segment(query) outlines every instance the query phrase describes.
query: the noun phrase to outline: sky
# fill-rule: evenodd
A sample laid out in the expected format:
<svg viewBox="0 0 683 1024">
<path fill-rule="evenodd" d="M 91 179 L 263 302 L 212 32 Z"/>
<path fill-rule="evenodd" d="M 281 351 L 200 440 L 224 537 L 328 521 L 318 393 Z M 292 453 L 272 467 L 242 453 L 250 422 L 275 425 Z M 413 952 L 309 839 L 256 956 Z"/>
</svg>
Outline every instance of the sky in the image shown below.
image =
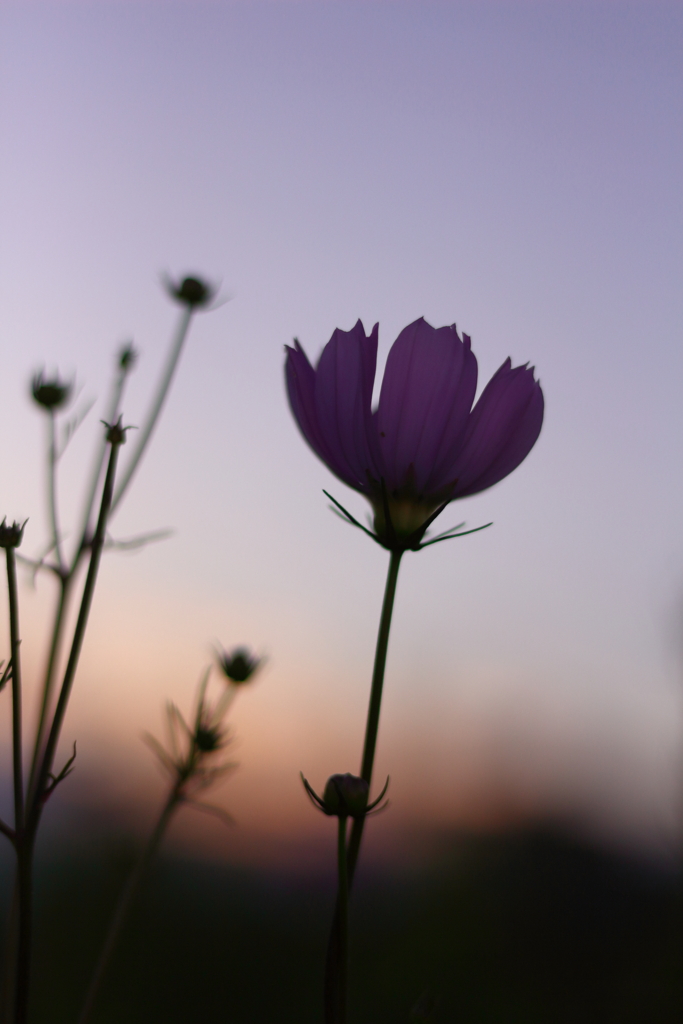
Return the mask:
<svg viewBox="0 0 683 1024">
<path fill-rule="evenodd" d="M 681 334 L 683 7 L 657 0 L 453 0 L 244 0 L 240 2 L 0 2 L 0 331 L 4 371 L 0 423 L 0 515 L 28 520 L 23 551 L 38 553 L 46 537 L 44 423 L 28 399 L 28 381 L 40 366 L 76 379 L 76 408 L 97 399 L 59 467 L 63 522 L 75 524 L 117 346 L 131 337 L 141 353 L 124 408 L 127 423 L 141 422 L 178 314 L 159 285 L 162 274 L 200 273 L 220 287 L 223 305 L 196 317 L 160 426 L 112 531 L 117 538 L 168 527 L 173 536 L 138 553 L 106 555 L 61 750 L 64 758 L 78 739 L 78 770 L 48 811 L 54 828 L 85 802 L 93 819 L 134 807 L 143 829 L 164 789 L 141 734 L 160 731 L 167 697 L 188 710 L 213 644 L 249 644 L 269 661 L 231 713 L 237 770 L 215 798 L 237 818 L 235 830 L 185 810 L 171 841 L 227 859 L 313 861 L 333 840 L 329 821 L 314 814 L 300 790 L 300 769 L 320 788 L 331 772 L 357 771 L 387 553 L 330 514 L 323 487 L 364 519 L 365 501 L 336 480 L 303 442 L 289 412 L 283 386 L 283 347 L 296 335 L 314 360 L 336 327 L 380 323 L 380 365 L 401 328 L 421 315 L 435 326 L 454 323 L 471 335 L 483 384 L 506 357 L 535 366 L 547 400 L 544 430 L 529 458 L 508 479 L 443 514 L 443 525 L 495 523 L 491 529 L 404 558 L 388 662 L 376 775 L 391 775 L 391 808 L 373 824 L 368 851 L 398 859 L 452 828 L 492 828 L 546 817 L 611 843 L 663 854 L 680 844 L 683 609 Z M 53 582 L 22 583 L 23 649 L 29 713 L 45 655 Z"/>
</svg>

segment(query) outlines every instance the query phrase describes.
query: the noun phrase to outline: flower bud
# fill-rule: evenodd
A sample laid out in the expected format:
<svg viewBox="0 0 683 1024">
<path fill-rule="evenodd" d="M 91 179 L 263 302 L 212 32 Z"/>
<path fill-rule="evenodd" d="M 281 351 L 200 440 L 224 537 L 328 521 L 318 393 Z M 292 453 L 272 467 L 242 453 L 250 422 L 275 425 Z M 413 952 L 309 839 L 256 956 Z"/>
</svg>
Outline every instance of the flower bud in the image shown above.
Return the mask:
<svg viewBox="0 0 683 1024">
<path fill-rule="evenodd" d="M 323 795 L 323 808 L 327 814 L 342 817 L 361 817 L 366 813 L 369 793 L 369 787 L 366 781 L 349 773 L 332 775 L 327 781 Z"/>
<path fill-rule="evenodd" d="M 73 385 L 60 381 L 56 374 L 53 379 L 44 380 L 42 370 L 33 376 L 31 389 L 32 395 L 36 403 L 49 410 L 57 409 L 69 402 Z"/>
<path fill-rule="evenodd" d="M 222 746 L 222 737 L 218 729 L 209 727 L 204 725 L 199 725 L 195 731 L 194 740 L 196 746 L 201 752 L 206 753 L 212 752 L 218 749 Z"/>
<path fill-rule="evenodd" d="M 259 668 L 264 659 L 253 656 L 247 648 L 237 647 L 230 652 L 222 651 L 217 652 L 218 664 L 223 673 L 233 684 L 240 685 L 246 683 Z"/>
<path fill-rule="evenodd" d="M 121 421 L 121 416 L 115 424 L 109 424 L 104 421 L 102 421 L 107 430 L 106 435 L 106 441 L 113 446 L 124 444 L 126 440 L 126 431 L 131 427 L 123 427 Z"/>
<path fill-rule="evenodd" d="M 170 295 L 180 303 L 192 308 L 196 308 L 208 305 L 213 299 L 216 290 L 199 278 L 188 276 L 178 286 L 169 280 L 167 284 L 167 289 Z"/>
<path fill-rule="evenodd" d="M 15 521 L 11 525 L 6 523 L 6 516 L 0 525 L 0 547 L 5 548 L 15 548 L 21 545 L 23 533 L 27 521 L 26 519 L 22 525 Z"/>
<path fill-rule="evenodd" d="M 124 371 L 130 371 L 134 366 L 138 357 L 138 353 L 131 341 L 122 346 L 118 354 L 117 360 L 119 368 Z"/>
</svg>

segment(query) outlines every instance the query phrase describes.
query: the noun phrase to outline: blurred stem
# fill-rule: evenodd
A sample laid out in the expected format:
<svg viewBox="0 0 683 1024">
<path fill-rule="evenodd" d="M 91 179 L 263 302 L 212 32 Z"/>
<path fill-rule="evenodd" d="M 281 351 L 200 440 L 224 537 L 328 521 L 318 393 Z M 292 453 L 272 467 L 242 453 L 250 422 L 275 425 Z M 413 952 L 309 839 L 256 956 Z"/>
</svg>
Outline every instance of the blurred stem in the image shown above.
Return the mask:
<svg viewBox="0 0 683 1024">
<path fill-rule="evenodd" d="M 69 658 L 57 705 L 30 799 L 25 809 L 22 833 L 17 836 L 18 943 L 17 949 L 14 1018 L 15 1024 L 25 1024 L 27 1019 L 29 991 L 32 917 L 32 870 L 35 839 L 46 795 L 49 791 L 54 758 L 84 638 L 106 532 L 107 520 L 112 498 L 119 444 L 114 442 L 111 447 L 97 527 L 90 550 L 91 556 Z"/>
<path fill-rule="evenodd" d="M 101 984 L 124 923 L 149 866 L 157 851 L 167 827 L 182 798 L 181 787 L 184 780 L 179 780 L 173 786 L 156 825 L 153 830 L 142 854 L 119 898 L 106 938 L 95 968 L 77 1024 L 87 1024 L 98 995 Z"/>
<path fill-rule="evenodd" d="M 29 799 L 35 785 L 37 768 L 42 756 L 48 717 L 53 693 L 55 674 L 70 591 L 73 580 L 87 551 L 89 540 L 90 521 L 97 491 L 106 457 L 107 443 L 105 433 L 98 447 L 90 485 L 84 506 L 84 512 L 79 542 L 70 567 L 60 573 L 60 591 L 51 636 L 50 648 L 43 685 L 40 710 L 28 787 Z M 126 366 L 120 367 L 112 388 L 105 422 L 110 424 L 116 422 L 125 384 L 129 370 Z"/>
<path fill-rule="evenodd" d="M 41 761 L 27 817 L 27 828 L 34 837 L 42 807 L 42 798 L 51 772 L 55 754 L 83 642 L 105 539 L 107 522 L 112 500 L 119 444 L 114 442 L 111 447 L 97 526 L 91 546 L 90 562 L 81 600 L 81 604 L 72 642 L 71 649 L 54 716 Z"/>
<path fill-rule="evenodd" d="M 57 501 L 57 491 L 56 472 L 58 459 L 56 445 L 56 419 L 54 409 L 49 409 L 48 414 L 48 495 L 49 513 L 54 547 L 58 568 L 61 574 L 65 570 L 62 556 L 61 543 L 58 520 Z"/>
<path fill-rule="evenodd" d="M 14 1000 L 14 991 L 16 972 L 17 940 L 18 936 L 18 912 L 19 894 L 18 873 L 16 873 L 12 890 L 12 896 L 7 924 L 4 952 L 2 987 L 2 1003 L 0 1007 L 0 1021 L 4 1024 L 11 1024 L 13 1018 Z"/>
<path fill-rule="evenodd" d="M 338 918 L 338 1001 L 336 1009 L 336 1024 L 346 1024 L 348 977 L 348 898 L 349 893 L 347 863 L 346 835 L 347 818 L 340 816 L 338 820 L 338 892 L 337 896 Z"/>
<path fill-rule="evenodd" d="M 174 340 L 146 421 L 142 427 L 138 436 L 136 445 L 119 483 L 112 504 L 112 514 L 118 506 L 141 459 L 159 416 L 170 386 L 189 328 L 193 312 L 193 306 L 186 305 L 181 312 Z"/>
<path fill-rule="evenodd" d="M 90 551 L 90 560 L 69 660 L 59 695 L 51 726 L 29 804 L 26 809 L 22 834 L 16 838 L 18 905 L 18 929 L 14 999 L 14 1024 L 26 1024 L 28 1012 L 31 965 L 31 933 L 33 913 L 32 900 L 33 854 L 39 822 L 52 774 L 52 766 L 62 724 L 65 717 L 89 615 L 106 529 L 106 522 L 111 507 L 119 444 L 114 442 L 110 455 L 95 534 Z"/>
<path fill-rule="evenodd" d="M 60 581 L 60 591 L 51 638 L 51 642 L 41 700 L 39 717 L 28 785 L 29 799 L 35 782 L 35 775 L 42 751 L 46 722 L 50 704 L 54 675 L 61 637 L 65 611 L 68 586 L 76 565 L 70 571 L 66 567 L 63 560 L 57 510 L 57 478 L 56 422 L 54 409 L 48 409 L 48 502 L 53 544 L 57 565 L 57 571 Z M 81 552 L 79 545 L 77 560 Z"/>
<path fill-rule="evenodd" d="M 13 996 L 16 1024 L 25 1024 L 27 1010 L 28 968 L 30 957 L 32 912 L 31 907 L 32 890 L 31 879 L 31 852 L 24 841 L 24 797 L 22 743 L 21 676 L 18 597 L 16 573 L 16 555 L 13 547 L 7 547 L 6 553 L 11 654 L 13 770 L 15 844 L 17 857 L 16 910 L 10 915 L 11 931 L 10 940 L 15 950 L 9 955 L 14 964 L 16 981 Z"/>
<path fill-rule="evenodd" d="M 23 777 L 21 687 L 21 671 L 18 600 L 15 551 L 13 547 L 6 547 L 6 555 L 9 607 L 11 658 L 12 704 L 13 775 L 14 791 L 14 826 L 17 836 L 22 833 L 24 822 L 24 800 Z"/>
<path fill-rule="evenodd" d="M 98 487 L 106 459 L 107 442 L 106 437 L 101 440 L 96 453 L 89 490 L 87 492 L 80 535 L 80 542 L 75 554 L 70 570 L 71 576 L 75 573 L 88 542 L 90 530 L 90 522 Z M 118 372 L 111 389 L 110 399 L 105 416 L 105 423 L 112 424 L 118 421 L 122 397 L 129 370 L 128 365 L 119 365 Z"/>
<path fill-rule="evenodd" d="M 35 789 L 36 775 L 44 750 L 44 743 L 51 700 L 53 692 L 56 669 L 69 595 L 74 572 L 76 564 L 69 575 L 60 578 L 60 590 L 51 637 L 50 647 L 43 686 L 40 710 L 28 787 L 28 799 L 31 800 Z"/>
<path fill-rule="evenodd" d="M 360 776 L 371 785 L 379 722 L 383 685 L 391 624 L 399 569 L 403 551 L 391 551 L 377 640 Z M 325 981 L 325 1024 L 336 1024 L 335 1013 L 341 998 L 341 981 L 339 970 L 341 959 L 341 906 L 338 898 L 327 950 Z M 348 845 L 346 865 L 348 890 L 351 886 L 358 858 L 364 827 L 364 817 L 354 819 Z"/>
<path fill-rule="evenodd" d="M 17 948 L 15 968 L 14 1019 L 15 1024 L 26 1024 L 28 1017 L 28 1005 L 31 951 L 32 915 L 32 894 L 33 842 L 25 832 L 17 838 L 17 863 L 18 927 Z"/>
</svg>

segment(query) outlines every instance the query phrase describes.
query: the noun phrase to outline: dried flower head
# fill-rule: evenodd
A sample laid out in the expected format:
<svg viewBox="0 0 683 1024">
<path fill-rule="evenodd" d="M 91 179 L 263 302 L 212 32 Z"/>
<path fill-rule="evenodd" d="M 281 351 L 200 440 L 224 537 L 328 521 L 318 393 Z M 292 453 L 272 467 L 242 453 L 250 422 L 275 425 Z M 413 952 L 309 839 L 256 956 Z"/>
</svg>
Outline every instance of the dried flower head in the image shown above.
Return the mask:
<svg viewBox="0 0 683 1024">
<path fill-rule="evenodd" d="M 206 693 L 210 670 L 206 670 L 199 686 L 195 710 L 191 725 L 187 722 L 177 706 L 170 701 L 167 706 L 167 728 L 168 744 L 166 748 L 149 734 L 145 737 L 164 769 L 171 777 L 176 786 L 179 798 L 195 803 L 194 794 L 207 788 L 236 767 L 234 763 L 216 761 L 215 755 L 226 747 L 230 740 L 223 721 L 230 703 L 230 692 L 224 691 L 213 707 L 207 702 Z"/>
<path fill-rule="evenodd" d="M 68 383 L 60 380 L 57 375 L 50 379 L 44 379 L 42 370 L 34 375 L 31 387 L 32 396 L 36 403 L 48 410 L 55 410 L 67 404 L 71 396 L 73 388 L 73 382 Z"/>
<path fill-rule="evenodd" d="M 215 288 L 199 278 L 192 276 L 187 276 L 178 285 L 170 279 L 166 279 L 166 287 L 168 292 L 176 301 L 193 309 L 204 307 L 210 304 L 216 295 Z"/>
<path fill-rule="evenodd" d="M 0 525 L 0 547 L 5 548 L 14 548 L 19 547 L 22 541 L 24 530 L 27 520 L 20 524 L 15 521 L 9 525 L 5 517 Z"/>
<path fill-rule="evenodd" d="M 129 426 L 125 428 L 122 424 L 122 419 L 120 416 L 117 421 L 111 424 L 101 421 L 106 429 L 106 441 L 113 446 L 118 445 L 123 445 L 126 441 L 126 432 L 132 428 Z"/>
<path fill-rule="evenodd" d="M 233 684 L 240 685 L 249 681 L 262 665 L 264 659 L 255 656 L 245 647 L 236 647 L 230 652 L 220 649 L 216 651 L 217 662 L 222 672 Z"/>
</svg>

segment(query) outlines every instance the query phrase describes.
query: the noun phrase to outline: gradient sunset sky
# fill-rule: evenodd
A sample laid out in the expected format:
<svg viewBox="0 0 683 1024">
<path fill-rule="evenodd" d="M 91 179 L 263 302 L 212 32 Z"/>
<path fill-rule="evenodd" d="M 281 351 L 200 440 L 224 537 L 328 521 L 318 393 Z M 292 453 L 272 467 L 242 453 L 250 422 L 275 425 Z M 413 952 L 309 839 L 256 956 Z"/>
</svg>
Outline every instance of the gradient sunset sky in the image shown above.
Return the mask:
<svg viewBox="0 0 683 1024">
<path fill-rule="evenodd" d="M 546 396 L 546 421 L 537 447 L 510 479 L 444 513 L 442 524 L 495 522 L 492 529 L 406 557 L 401 571 L 381 726 L 377 778 L 392 774 L 392 808 L 373 825 L 370 847 L 420 841 L 432 828 L 499 823 L 547 815 L 621 842 L 666 851 L 680 834 L 681 655 L 683 651 L 683 432 L 682 243 L 683 5 L 655 0 L 561 0 L 138 2 L 0 2 L 0 332 L 3 356 L 0 464 L 0 515 L 28 520 L 23 549 L 38 553 L 46 535 L 41 418 L 27 401 L 29 376 L 41 366 L 77 377 L 78 403 L 105 396 L 116 346 L 131 337 L 142 354 L 130 386 L 125 420 L 139 424 L 177 315 L 159 286 L 159 274 L 197 272 L 220 284 L 229 303 L 196 318 L 160 428 L 113 531 L 119 537 L 170 526 L 174 536 L 135 555 L 107 555 L 62 748 L 79 739 L 78 772 L 50 812 L 55 821 L 77 799 L 154 807 L 163 786 L 140 734 L 160 731 L 163 700 L 170 696 L 187 709 L 213 643 L 248 643 L 270 659 L 258 682 L 241 696 L 232 715 L 239 771 L 216 797 L 239 821 L 231 833 L 188 812 L 175 838 L 227 858 L 280 856 L 326 840 L 331 827 L 303 799 L 299 769 L 319 787 L 330 772 L 357 770 L 387 554 L 329 513 L 323 487 L 364 519 L 366 502 L 335 480 L 304 444 L 286 406 L 282 347 L 296 335 L 314 360 L 336 327 L 380 323 L 381 362 L 400 329 L 418 316 L 471 333 L 483 384 L 506 357 L 535 365 Z M 25 672 L 29 686 L 43 663 L 52 581 L 22 587 Z M 102 409 L 95 406 L 63 461 L 64 522 L 74 520 Z"/>
</svg>

